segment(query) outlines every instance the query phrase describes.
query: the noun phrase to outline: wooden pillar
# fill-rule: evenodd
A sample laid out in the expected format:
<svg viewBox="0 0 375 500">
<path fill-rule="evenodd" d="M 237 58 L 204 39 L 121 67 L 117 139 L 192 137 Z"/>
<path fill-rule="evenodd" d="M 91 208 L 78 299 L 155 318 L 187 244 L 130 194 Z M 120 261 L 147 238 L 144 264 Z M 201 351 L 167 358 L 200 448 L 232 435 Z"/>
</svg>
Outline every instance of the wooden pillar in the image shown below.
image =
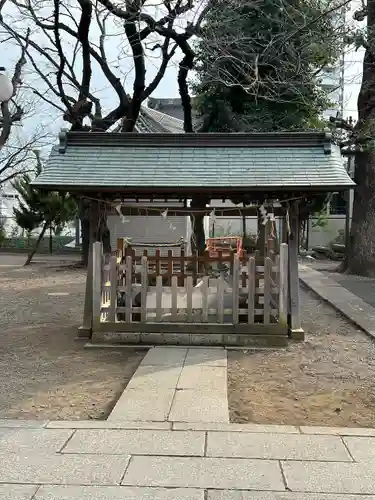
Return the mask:
<svg viewBox="0 0 375 500">
<path fill-rule="evenodd" d="M 100 324 L 101 307 L 102 297 L 102 246 L 101 242 L 95 241 L 92 246 L 92 327 L 93 331 L 98 331 Z"/>
<path fill-rule="evenodd" d="M 92 261 L 93 257 L 92 250 L 92 245 L 90 245 L 89 252 L 87 272 L 86 278 L 85 297 L 83 319 L 83 324 L 78 328 L 77 339 L 81 338 L 90 339 L 92 336 L 92 319 L 93 315 L 92 302 L 92 272 L 93 268 Z"/>
<path fill-rule="evenodd" d="M 81 338 L 90 339 L 92 336 L 93 304 L 93 243 L 99 239 L 99 205 L 97 201 L 91 201 L 89 210 L 90 226 L 90 239 L 88 263 L 86 279 L 85 296 L 83 319 L 82 325 L 78 328 L 77 339 Z"/>
<path fill-rule="evenodd" d="M 284 214 L 281 219 L 280 238 L 280 244 L 283 243 L 287 243 L 288 241 L 288 235 L 287 226 L 286 217 Z"/>
<path fill-rule="evenodd" d="M 304 340 L 304 332 L 301 327 L 300 314 L 299 289 L 298 262 L 298 248 L 299 226 L 298 203 L 295 202 L 291 204 L 289 211 L 289 217 L 290 233 L 288 237 L 289 279 L 289 322 L 290 337 L 295 340 Z"/>
<path fill-rule="evenodd" d="M 258 228 L 257 248 L 259 257 L 264 258 L 266 253 L 266 226 L 267 225 L 263 224 L 262 217 L 258 207 L 258 215 L 257 230 Z"/>
</svg>

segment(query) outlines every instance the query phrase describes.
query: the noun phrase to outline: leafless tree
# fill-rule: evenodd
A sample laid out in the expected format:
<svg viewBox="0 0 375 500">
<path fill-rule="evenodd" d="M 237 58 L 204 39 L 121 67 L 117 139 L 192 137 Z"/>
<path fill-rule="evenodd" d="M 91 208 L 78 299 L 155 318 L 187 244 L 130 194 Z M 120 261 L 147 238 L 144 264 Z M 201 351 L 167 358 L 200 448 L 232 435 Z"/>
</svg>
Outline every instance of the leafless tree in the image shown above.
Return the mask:
<svg viewBox="0 0 375 500">
<path fill-rule="evenodd" d="M 4 13 L 1 25 L 21 46 L 35 71 L 43 83 L 33 91 L 62 114 L 73 130 L 86 129 L 106 131 L 119 120 L 123 120 L 123 131 L 133 131 L 141 105 L 157 87 L 178 47 L 183 44 L 175 27 L 181 16 L 193 8 L 191 0 L 165 0 L 156 6 L 147 1 L 127 0 L 123 9 L 107 0 L 67 0 L 63 2 L 56 0 L 50 3 L 51 8 L 35 0 L 18 1 L 8 0 L 6 7 L 13 6 L 8 20 Z M 104 93 L 97 85 L 99 78 L 103 83 L 108 99 L 110 89 L 118 102 L 111 109 L 105 111 L 101 101 Z M 148 82 L 146 76 L 147 62 L 150 58 L 158 68 L 153 78 Z M 130 72 L 133 76 L 132 95 L 126 90 Z M 24 30 L 25 25 L 32 26 L 31 33 L 28 37 Z M 153 16 L 147 11 L 155 10 Z"/>
<path fill-rule="evenodd" d="M 7 0 L 2 12 L 0 26 L 6 34 L 18 43 L 39 81 L 27 83 L 34 94 L 46 103 L 67 122 L 71 130 L 92 130 L 109 131 L 120 122 L 122 131 L 133 132 L 142 104 L 158 86 L 164 76 L 168 66 L 182 53 L 179 74 L 179 84 L 182 97 L 185 103 L 190 102 L 187 84 L 188 69 L 192 68 L 191 49 L 188 41 L 199 28 L 199 21 L 193 25 L 189 20 L 194 17 L 195 12 L 202 10 L 200 6 L 194 6 L 192 0 L 161 0 L 155 3 L 151 0 L 127 0 L 118 4 L 108 0 L 54 0 L 50 2 L 41 2 L 37 0 Z M 83 243 L 88 249 L 88 230 L 87 209 L 82 209 Z M 186 119 L 187 130 L 192 128 Z M 152 78 L 148 78 L 148 73 L 153 73 Z"/>
<path fill-rule="evenodd" d="M 27 145 L 25 148 L 17 147 L 13 151 L 9 151 L 7 147 L 11 137 L 12 128 L 20 122 L 24 115 L 24 108 L 18 102 L 16 98 L 17 93 L 22 82 L 22 71 L 25 64 L 26 64 L 25 49 L 22 47 L 20 57 L 16 63 L 11 81 L 13 89 L 13 95 L 9 101 L 2 102 L 0 107 L 1 111 L 0 118 L 0 186 L 15 177 L 19 171 L 20 167 L 24 166 L 25 155 L 27 155 Z M 0 16 L 1 14 L 1 7 L 5 4 L 4 0 L 0 3 Z M 25 47 L 27 47 L 28 33 L 26 33 Z"/>
<path fill-rule="evenodd" d="M 0 187 L 3 186 L 19 174 L 28 170 L 32 170 L 35 162 L 35 155 L 32 150 L 42 147 L 48 140 L 48 134 L 40 126 L 32 127 L 28 133 L 22 132 L 23 123 L 32 120 L 35 113 L 35 103 L 31 102 L 27 95 L 23 90 L 24 85 L 23 81 L 26 64 L 26 51 L 28 47 L 28 39 L 30 32 L 27 30 L 26 35 L 25 46 L 21 48 L 21 53 L 15 64 L 13 74 L 10 80 L 13 88 L 13 94 L 9 101 L 1 103 L 0 124 Z"/>
</svg>

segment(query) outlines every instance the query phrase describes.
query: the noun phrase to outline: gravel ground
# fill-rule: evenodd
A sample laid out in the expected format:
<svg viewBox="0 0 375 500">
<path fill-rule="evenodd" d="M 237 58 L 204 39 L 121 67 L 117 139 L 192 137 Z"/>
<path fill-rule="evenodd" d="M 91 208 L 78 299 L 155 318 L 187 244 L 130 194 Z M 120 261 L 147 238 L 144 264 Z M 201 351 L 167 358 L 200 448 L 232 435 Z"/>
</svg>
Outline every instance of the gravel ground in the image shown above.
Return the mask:
<svg viewBox="0 0 375 500">
<path fill-rule="evenodd" d="M 231 351 L 228 356 L 228 389 L 231 420 L 235 422 L 247 422 L 300 425 L 356 426 L 375 427 L 375 347 L 372 340 L 350 324 L 330 307 L 318 299 L 310 292 L 301 290 L 301 313 L 307 340 L 302 343 L 290 344 L 289 348 L 271 351 Z"/>
<path fill-rule="evenodd" d="M 101 419 L 106 418 L 143 357 L 146 351 L 125 349 L 114 350 L 84 349 L 84 343 L 75 341 L 76 332 L 82 318 L 84 294 L 85 274 L 83 270 L 65 268 L 13 267 L 0 255 L 0 322 L 1 326 L 0 345 L 0 418 L 61 419 Z M 66 293 L 70 295 L 52 296 L 48 293 Z"/>
</svg>

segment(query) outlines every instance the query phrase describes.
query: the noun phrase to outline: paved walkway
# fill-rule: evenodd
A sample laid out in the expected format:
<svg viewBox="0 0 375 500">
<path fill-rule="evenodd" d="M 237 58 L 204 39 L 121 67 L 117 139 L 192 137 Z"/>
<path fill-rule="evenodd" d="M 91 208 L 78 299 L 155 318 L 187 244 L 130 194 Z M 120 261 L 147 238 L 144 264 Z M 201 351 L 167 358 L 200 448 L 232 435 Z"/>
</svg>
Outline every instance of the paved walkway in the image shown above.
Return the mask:
<svg viewBox="0 0 375 500">
<path fill-rule="evenodd" d="M 168 421 L 199 422 L 229 422 L 229 416 L 227 398 L 227 358 L 225 349 L 193 349 L 160 347 L 151 349 L 145 357 L 117 403 L 108 420 Z"/>
<path fill-rule="evenodd" d="M 359 296 L 353 293 L 348 288 L 352 287 L 352 283 L 355 282 L 355 286 L 353 289 L 357 294 L 361 288 L 361 295 L 366 296 L 366 292 L 364 292 L 360 277 L 351 277 L 346 287 L 340 284 L 345 281 L 345 275 L 342 275 L 340 280 L 340 274 L 334 281 L 330 276 L 305 265 L 299 265 L 299 275 L 301 282 L 341 313 L 352 322 L 361 328 L 370 336 L 375 337 L 375 307 L 373 307 Z M 365 284 L 366 290 L 369 293 L 368 284 Z"/>
<path fill-rule="evenodd" d="M 44 422 L 0 420 L 0 500 L 375 500 L 375 429 L 355 429 L 243 424 L 228 424 L 228 409 L 222 407 L 226 386 L 223 382 L 223 373 L 226 379 L 226 353 L 224 349 L 155 348 L 150 350 L 107 421 Z M 199 409 L 199 393 L 204 410 Z M 219 409 L 211 402 L 216 398 Z"/>
</svg>

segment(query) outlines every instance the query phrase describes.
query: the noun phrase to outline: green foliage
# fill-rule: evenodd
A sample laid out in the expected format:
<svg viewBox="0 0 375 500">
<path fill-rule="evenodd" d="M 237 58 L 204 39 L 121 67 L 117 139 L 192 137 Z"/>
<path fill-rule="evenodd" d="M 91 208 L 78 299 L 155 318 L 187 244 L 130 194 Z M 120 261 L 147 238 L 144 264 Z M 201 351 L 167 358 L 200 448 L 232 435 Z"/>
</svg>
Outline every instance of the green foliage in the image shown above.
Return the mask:
<svg viewBox="0 0 375 500">
<path fill-rule="evenodd" d="M 318 85 L 319 70 L 336 59 L 340 50 L 339 30 L 328 13 L 333 7 L 322 0 L 263 0 L 259 5 L 250 0 L 216 0 L 215 5 L 208 14 L 201 38 L 197 43 L 197 78 L 193 86 L 196 97 L 194 104 L 197 115 L 201 118 L 200 130 L 213 132 L 268 131 L 284 129 L 304 129 L 322 125 L 319 118 L 323 110 L 329 108 L 329 100 L 325 92 Z"/>
<path fill-rule="evenodd" d="M 323 228 L 327 227 L 328 223 L 328 216 L 326 207 L 325 207 L 319 212 L 313 213 L 312 215 L 314 218 L 314 222 L 313 220 L 312 227 L 314 228 L 318 227 Z"/>
<path fill-rule="evenodd" d="M 13 210 L 17 224 L 26 231 L 27 235 L 31 235 L 31 232 L 42 226 L 46 226 L 51 227 L 56 234 L 59 234 L 69 221 L 73 219 L 76 213 L 76 202 L 67 193 L 47 192 L 38 188 L 33 187 L 31 184 L 32 179 L 29 173 L 24 173 L 15 180 L 12 184 L 18 194 L 19 204 L 19 208 L 13 208 Z M 38 158 L 37 166 L 35 170 L 35 177 L 41 173 L 42 169 L 42 165 Z"/>
</svg>

